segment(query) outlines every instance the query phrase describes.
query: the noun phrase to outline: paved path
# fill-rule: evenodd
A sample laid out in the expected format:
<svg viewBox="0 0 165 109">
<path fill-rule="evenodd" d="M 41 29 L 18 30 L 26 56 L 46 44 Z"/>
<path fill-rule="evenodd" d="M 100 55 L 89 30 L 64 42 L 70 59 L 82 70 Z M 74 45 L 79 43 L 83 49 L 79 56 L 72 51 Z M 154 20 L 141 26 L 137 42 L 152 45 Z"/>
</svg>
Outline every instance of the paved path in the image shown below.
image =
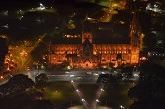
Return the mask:
<svg viewBox="0 0 165 109">
<path fill-rule="evenodd" d="M 75 89 L 82 102 L 84 107 L 86 108 L 84 109 L 96 109 L 97 103 L 99 102 L 99 98 L 101 94 L 104 90 L 103 89 L 104 85 L 103 84 L 99 85 L 99 88 L 98 88 L 94 99 L 92 103 L 90 105 L 84 98 L 84 96 L 79 89 L 78 85 L 82 83 L 80 82 L 81 83 L 77 82 L 71 81 L 71 83 Z M 96 84 L 94 81 L 93 83 L 89 83 L 92 84 Z"/>
<path fill-rule="evenodd" d="M 99 109 L 113 109 L 113 108 L 101 106 L 98 106 Z M 73 106 L 75 107 L 66 108 L 69 109 L 79 109 L 80 107 L 84 107 L 82 106 Z M 96 109 L 97 109 L 97 108 L 96 107 Z"/>
</svg>

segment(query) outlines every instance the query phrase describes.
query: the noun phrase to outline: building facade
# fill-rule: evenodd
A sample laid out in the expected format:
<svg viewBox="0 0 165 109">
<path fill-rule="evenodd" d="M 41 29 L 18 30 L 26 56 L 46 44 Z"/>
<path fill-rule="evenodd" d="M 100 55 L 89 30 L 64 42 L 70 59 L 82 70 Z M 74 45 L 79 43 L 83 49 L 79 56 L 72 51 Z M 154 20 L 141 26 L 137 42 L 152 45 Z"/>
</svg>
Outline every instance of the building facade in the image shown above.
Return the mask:
<svg viewBox="0 0 165 109">
<path fill-rule="evenodd" d="M 140 41 L 137 29 L 135 26 L 136 22 L 132 22 L 130 26 L 127 26 L 122 24 L 100 23 L 91 24 L 89 23 L 83 25 L 82 30 L 78 33 L 80 34 L 74 34 L 74 32 L 70 32 L 66 33 L 65 38 L 56 38 L 52 39 L 51 46 L 51 52 L 49 55 L 49 63 L 52 64 L 60 64 L 65 61 L 69 62 L 71 67 L 81 68 L 88 69 L 95 68 L 98 66 L 105 68 L 111 63 L 113 63 L 115 67 L 123 63 L 126 64 L 137 64 L 139 61 Z"/>
</svg>

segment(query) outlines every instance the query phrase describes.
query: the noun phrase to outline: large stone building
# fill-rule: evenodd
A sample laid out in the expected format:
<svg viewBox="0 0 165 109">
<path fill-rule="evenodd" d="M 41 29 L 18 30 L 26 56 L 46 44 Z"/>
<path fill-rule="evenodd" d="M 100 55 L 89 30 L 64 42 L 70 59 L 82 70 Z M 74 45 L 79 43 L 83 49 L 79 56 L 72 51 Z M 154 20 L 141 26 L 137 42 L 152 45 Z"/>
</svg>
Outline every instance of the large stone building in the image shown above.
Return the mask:
<svg viewBox="0 0 165 109">
<path fill-rule="evenodd" d="M 122 63 L 137 64 L 139 61 L 139 54 L 140 48 L 139 46 L 140 42 L 136 22 L 135 18 L 132 19 L 134 19 L 131 25 L 125 25 L 125 24 L 121 22 L 115 23 L 84 23 L 81 30 L 73 29 L 68 30 L 65 34 L 65 38 L 55 38 L 52 40 L 51 47 L 51 51 L 52 51 L 49 55 L 49 60 L 50 64 L 60 64 L 65 61 L 66 61 L 70 62 L 70 66 L 75 67 L 79 67 L 87 69 L 94 68 L 100 65 L 104 68 L 105 68 L 110 64 L 108 63 L 112 63 L 116 66 Z"/>
</svg>

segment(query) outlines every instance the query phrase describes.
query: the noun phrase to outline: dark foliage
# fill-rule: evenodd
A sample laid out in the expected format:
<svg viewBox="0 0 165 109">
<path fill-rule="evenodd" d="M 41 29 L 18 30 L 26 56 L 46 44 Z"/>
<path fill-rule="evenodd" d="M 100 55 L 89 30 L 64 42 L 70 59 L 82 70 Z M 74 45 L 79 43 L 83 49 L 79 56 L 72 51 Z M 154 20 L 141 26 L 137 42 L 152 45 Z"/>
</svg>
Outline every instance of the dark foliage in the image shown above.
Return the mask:
<svg viewBox="0 0 165 109">
<path fill-rule="evenodd" d="M 46 75 L 47 74 L 42 73 L 40 74 L 39 75 L 35 77 L 35 87 L 40 89 L 44 88 L 47 84 L 48 78 Z"/>
<path fill-rule="evenodd" d="M 164 102 L 154 101 L 138 101 L 134 102 L 131 106 L 130 109 L 164 109 L 165 105 L 165 103 Z"/>
<path fill-rule="evenodd" d="M 27 75 L 19 74 L 17 75 L 16 75 L 11 78 L 10 79 L 7 83 L 0 86 L 0 92 L 2 96 L 4 96 L 12 94 L 19 91 L 23 91 L 28 88 L 31 88 L 34 84 L 34 83 L 30 78 L 29 79 Z"/>
<path fill-rule="evenodd" d="M 0 109 L 53 109 L 53 105 L 50 101 L 43 99 L 43 94 L 41 92 L 29 91 L 31 92 L 25 91 L 23 92 L 21 92 L 7 96 L 3 97 L 0 98 Z"/>
<path fill-rule="evenodd" d="M 40 42 L 36 48 L 35 46 L 35 48 L 31 53 L 32 57 L 34 61 L 38 61 L 42 60 L 42 56 L 49 53 L 48 52 L 47 44 L 43 42 Z"/>
<path fill-rule="evenodd" d="M 113 76 L 108 74 L 100 74 L 97 80 L 97 84 L 104 84 L 106 86 L 110 84 L 113 86 L 114 85 L 116 85 L 117 81 L 116 77 Z"/>
<path fill-rule="evenodd" d="M 16 108 L 12 102 L 12 100 L 4 98 L 0 98 L 0 109 L 19 109 L 17 108 Z"/>
<path fill-rule="evenodd" d="M 155 64 L 151 61 L 147 61 L 145 62 L 141 65 L 140 80 L 139 79 L 140 82 L 151 81 L 155 81 L 155 82 L 159 81 L 164 82 L 165 80 L 165 68 L 164 67 L 157 64 Z"/>
<path fill-rule="evenodd" d="M 129 97 L 135 101 L 131 106 L 130 109 L 163 109 L 163 107 L 165 103 L 165 85 L 164 87 L 165 81 L 165 68 L 156 64 L 154 64 L 150 61 L 146 61 L 148 62 L 144 62 L 141 66 L 141 70 L 142 68 L 140 75 L 140 79 L 138 84 L 129 90 L 128 95 Z"/>
<path fill-rule="evenodd" d="M 0 38 L 0 49 L 1 47 L 0 52 L 0 70 L 2 67 L 4 62 L 5 56 L 8 52 L 8 47 L 6 41 L 6 39 L 2 38 Z"/>
<path fill-rule="evenodd" d="M 35 102 L 34 100 L 31 106 L 31 109 L 54 109 L 54 108 L 51 102 L 47 100 L 36 100 Z"/>
</svg>

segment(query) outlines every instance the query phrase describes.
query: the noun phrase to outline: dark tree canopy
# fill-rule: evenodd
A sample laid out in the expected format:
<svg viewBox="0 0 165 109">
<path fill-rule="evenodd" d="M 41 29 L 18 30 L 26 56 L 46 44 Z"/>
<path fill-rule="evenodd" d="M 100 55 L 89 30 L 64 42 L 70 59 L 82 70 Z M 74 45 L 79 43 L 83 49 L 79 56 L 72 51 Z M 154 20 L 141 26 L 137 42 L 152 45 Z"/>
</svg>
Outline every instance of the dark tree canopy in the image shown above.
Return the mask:
<svg viewBox="0 0 165 109">
<path fill-rule="evenodd" d="M 1 38 L 0 36 L 0 70 L 2 67 L 4 62 L 5 56 L 8 52 L 8 47 L 6 41 L 6 39 L 5 38 Z"/>
<path fill-rule="evenodd" d="M 34 83 L 30 78 L 29 79 L 27 75 L 19 74 L 17 75 L 16 75 L 11 78 L 10 79 L 7 83 L 0 86 L 0 92 L 2 96 L 10 95 L 11 94 L 15 93 L 19 91 L 23 91 L 28 88 L 31 88 L 34 84 Z"/>
<path fill-rule="evenodd" d="M 39 74 L 39 75 L 35 77 L 35 87 L 38 88 L 42 89 L 43 88 L 46 86 L 48 80 L 48 76 L 47 78 L 46 74 L 43 73 Z"/>
<path fill-rule="evenodd" d="M 141 70 L 140 77 L 138 84 L 129 90 L 128 94 L 129 98 L 133 99 L 135 102 L 132 104 L 130 109 L 163 109 L 162 105 L 163 106 L 165 106 L 165 73 L 165 69 L 164 67 L 157 64 L 153 64 L 153 62 L 151 61 L 146 61 L 148 62 L 144 62 L 141 66 Z"/>
<path fill-rule="evenodd" d="M 37 100 L 33 102 L 31 106 L 31 109 L 54 109 L 54 108 L 51 102 L 47 100 Z"/>
<path fill-rule="evenodd" d="M 155 101 L 136 101 L 131 105 L 130 109 L 164 109 L 164 105 L 165 107 L 164 102 L 156 101 Z"/>
<path fill-rule="evenodd" d="M 45 100 L 43 93 L 39 91 L 32 89 L 33 90 L 28 90 L 21 92 L 9 95 L 4 97 L 0 97 L 0 109 L 53 109 L 53 106 L 51 102 L 47 100 Z"/>
<path fill-rule="evenodd" d="M 117 79 L 113 76 L 108 74 L 100 74 L 97 80 L 97 82 L 98 84 L 103 83 L 105 85 L 110 85 L 108 84 L 115 85 L 117 83 Z"/>
<path fill-rule="evenodd" d="M 141 66 L 140 79 L 139 80 L 140 82 L 147 81 L 161 81 L 161 82 L 165 81 L 165 68 L 163 66 L 156 64 L 155 64 L 151 61 L 148 61 L 144 62 Z"/>
</svg>

